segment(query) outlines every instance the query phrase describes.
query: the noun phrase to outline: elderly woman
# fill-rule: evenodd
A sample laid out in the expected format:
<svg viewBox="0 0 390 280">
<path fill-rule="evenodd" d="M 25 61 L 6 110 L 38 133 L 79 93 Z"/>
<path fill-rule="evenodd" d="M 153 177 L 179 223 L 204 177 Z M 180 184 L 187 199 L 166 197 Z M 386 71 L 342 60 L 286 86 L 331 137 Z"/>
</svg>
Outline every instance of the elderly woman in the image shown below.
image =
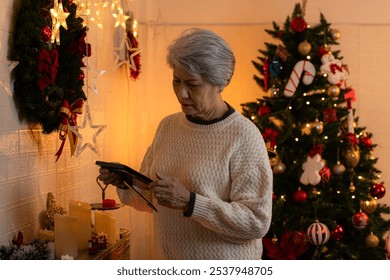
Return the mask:
<svg viewBox="0 0 390 280">
<path fill-rule="evenodd" d="M 140 172 L 154 180 L 143 193 L 153 198 L 157 205 L 158 212 L 154 212 L 154 233 L 161 252 L 156 259 L 260 259 L 262 255 L 262 238 L 268 231 L 271 219 L 272 197 L 272 173 L 263 139 L 257 127 L 223 100 L 221 94 L 230 81 L 234 72 L 235 58 L 231 49 L 225 41 L 212 31 L 199 29 L 186 30 L 168 49 L 167 62 L 173 72 L 173 89 L 181 106 L 182 111 L 168 116 L 162 120 L 157 129 L 154 139 L 145 156 L 141 166 Z M 141 210 L 150 211 L 139 199 L 133 190 L 117 188 L 118 195 L 122 202 Z M 122 183 L 114 173 L 102 168 L 99 177 L 104 183 L 120 186 Z"/>
</svg>

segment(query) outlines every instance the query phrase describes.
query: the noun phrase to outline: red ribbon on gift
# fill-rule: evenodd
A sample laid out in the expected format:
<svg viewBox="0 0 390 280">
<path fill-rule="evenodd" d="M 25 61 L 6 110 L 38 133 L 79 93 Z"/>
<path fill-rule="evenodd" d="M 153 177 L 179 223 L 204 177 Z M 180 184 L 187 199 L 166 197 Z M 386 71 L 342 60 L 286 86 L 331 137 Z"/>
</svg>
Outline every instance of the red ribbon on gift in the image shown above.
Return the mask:
<svg viewBox="0 0 390 280">
<path fill-rule="evenodd" d="M 264 132 L 262 135 L 264 139 L 267 143 L 268 140 L 270 144 L 270 148 L 273 149 L 276 145 L 276 139 L 278 135 L 278 132 L 275 130 L 271 128 L 266 128 Z"/>
<path fill-rule="evenodd" d="M 67 136 L 69 136 L 69 140 L 71 149 L 71 155 L 73 156 L 76 148 L 78 140 L 77 135 L 74 134 L 68 126 L 77 126 L 77 115 L 82 114 L 83 104 L 83 99 L 79 98 L 74 103 L 69 106 L 68 100 L 64 100 L 59 112 L 60 118 L 61 116 L 61 121 L 59 125 L 59 138 L 62 142 L 60 147 L 56 154 L 57 158 L 56 163 L 62 153 Z"/>
</svg>

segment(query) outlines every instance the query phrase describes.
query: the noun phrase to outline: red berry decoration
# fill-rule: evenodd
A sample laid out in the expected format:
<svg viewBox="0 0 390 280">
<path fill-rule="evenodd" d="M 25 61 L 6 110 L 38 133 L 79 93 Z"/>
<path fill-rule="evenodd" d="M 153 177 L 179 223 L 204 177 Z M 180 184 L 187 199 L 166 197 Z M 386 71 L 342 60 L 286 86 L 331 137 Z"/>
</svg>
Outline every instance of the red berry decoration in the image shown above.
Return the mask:
<svg viewBox="0 0 390 280">
<path fill-rule="evenodd" d="M 51 28 L 49 26 L 45 26 L 47 27 L 42 28 L 41 32 L 43 41 L 46 42 L 50 40 L 52 33 Z"/>
<path fill-rule="evenodd" d="M 366 213 L 365 213 L 361 211 L 352 216 L 352 222 L 355 228 L 359 229 L 363 229 L 367 226 L 369 219 L 369 218 Z"/>
<path fill-rule="evenodd" d="M 314 245 L 319 246 L 324 244 L 328 241 L 330 236 L 330 232 L 328 228 L 325 224 L 321 223 L 317 221 L 312 224 L 311 224 L 307 230 L 307 235 L 310 243 Z"/>
<path fill-rule="evenodd" d="M 269 107 L 266 105 L 261 105 L 258 110 L 258 114 L 261 116 L 263 116 L 268 115 L 271 111 L 270 107 Z"/>
<path fill-rule="evenodd" d="M 307 193 L 300 188 L 299 187 L 295 193 L 294 193 L 293 197 L 294 201 L 298 203 L 302 203 L 306 201 L 307 199 Z"/>
<path fill-rule="evenodd" d="M 302 18 L 301 17 L 297 17 L 292 20 L 290 25 L 291 25 L 292 30 L 296 32 L 303 32 L 307 27 L 307 25 L 306 21 Z"/>
<path fill-rule="evenodd" d="M 383 185 L 379 183 L 376 183 L 371 187 L 370 191 L 370 195 L 375 198 L 379 199 L 383 197 L 384 196 L 386 191 L 384 186 Z"/>
<path fill-rule="evenodd" d="M 334 240 L 338 241 L 342 238 L 344 231 L 344 230 L 341 225 L 337 224 L 335 229 L 331 231 L 330 237 Z"/>
</svg>

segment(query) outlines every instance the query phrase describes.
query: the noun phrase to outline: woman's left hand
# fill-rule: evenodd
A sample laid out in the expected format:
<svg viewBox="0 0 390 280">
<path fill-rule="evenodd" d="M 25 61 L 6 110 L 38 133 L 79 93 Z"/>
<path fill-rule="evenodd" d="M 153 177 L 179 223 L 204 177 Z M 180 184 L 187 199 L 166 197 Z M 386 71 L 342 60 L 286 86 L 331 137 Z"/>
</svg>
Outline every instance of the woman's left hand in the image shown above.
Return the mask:
<svg viewBox="0 0 390 280">
<path fill-rule="evenodd" d="M 190 191 L 183 186 L 177 179 L 172 177 L 160 175 L 161 174 L 156 173 L 158 180 L 154 181 L 149 184 L 149 188 L 152 192 L 160 205 L 171 208 L 186 211 L 188 206 L 188 203 L 190 199 Z"/>
</svg>

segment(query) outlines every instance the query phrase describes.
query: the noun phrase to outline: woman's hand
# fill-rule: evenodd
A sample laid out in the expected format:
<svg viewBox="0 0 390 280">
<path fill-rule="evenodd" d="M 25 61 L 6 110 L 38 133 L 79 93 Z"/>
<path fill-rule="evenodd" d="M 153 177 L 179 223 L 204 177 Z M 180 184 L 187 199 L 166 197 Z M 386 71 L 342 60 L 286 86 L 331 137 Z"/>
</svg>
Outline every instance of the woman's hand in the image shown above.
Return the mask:
<svg viewBox="0 0 390 280">
<path fill-rule="evenodd" d="M 190 199 L 190 191 L 183 186 L 177 179 L 172 177 L 160 175 L 161 174 L 156 173 L 158 180 L 154 181 L 149 184 L 149 188 L 152 192 L 160 205 L 171 208 L 186 211 L 188 206 L 188 203 Z"/>
<path fill-rule="evenodd" d="M 121 180 L 117 174 L 109 170 L 104 168 L 100 168 L 99 171 L 100 175 L 98 177 L 99 180 L 102 181 L 105 185 L 109 185 L 110 184 L 116 186 L 123 186 L 124 184 L 123 180 Z"/>
</svg>

